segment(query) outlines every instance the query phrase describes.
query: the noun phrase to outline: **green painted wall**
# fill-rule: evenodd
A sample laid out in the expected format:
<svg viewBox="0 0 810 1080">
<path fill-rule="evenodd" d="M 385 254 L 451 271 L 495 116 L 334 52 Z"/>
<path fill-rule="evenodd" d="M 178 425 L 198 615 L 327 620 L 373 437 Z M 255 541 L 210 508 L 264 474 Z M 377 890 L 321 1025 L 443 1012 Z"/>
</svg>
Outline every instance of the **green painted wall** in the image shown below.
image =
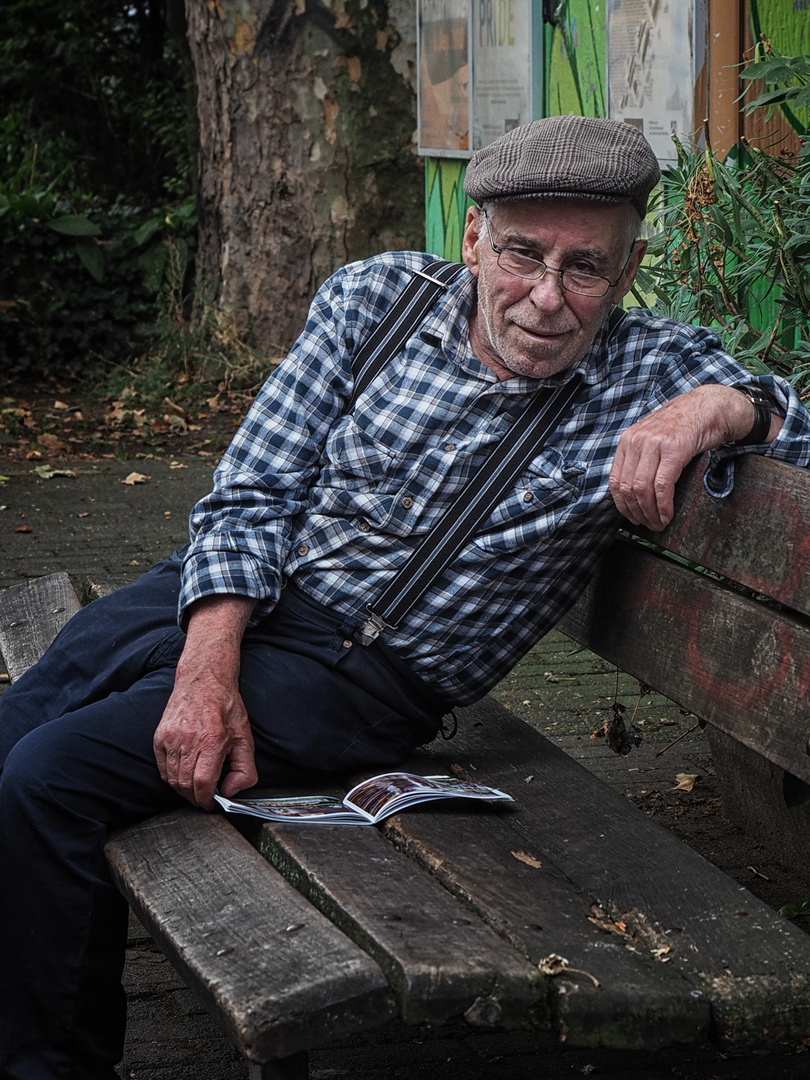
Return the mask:
<svg viewBox="0 0 810 1080">
<path fill-rule="evenodd" d="M 810 51 L 810 4 L 798 0 L 749 0 L 751 33 L 756 42 L 763 33 L 781 54 L 788 56 L 807 55 Z M 808 110 L 801 110 L 798 114 L 787 108 L 782 107 L 781 112 L 788 124 L 798 133 L 804 135 L 808 129 Z"/>
<path fill-rule="evenodd" d="M 546 85 L 546 115 L 563 115 L 571 113 L 592 116 L 606 116 L 605 58 L 606 54 L 605 0 L 565 0 L 560 7 L 557 27 L 546 27 L 546 55 L 545 59 Z"/>
<path fill-rule="evenodd" d="M 459 261 L 461 257 L 461 243 L 468 202 L 463 190 L 463 182 L 465 171 L 465 161 L 457 159 L 426 158 L 426 251 L 452 261 Z"/>
</svg>

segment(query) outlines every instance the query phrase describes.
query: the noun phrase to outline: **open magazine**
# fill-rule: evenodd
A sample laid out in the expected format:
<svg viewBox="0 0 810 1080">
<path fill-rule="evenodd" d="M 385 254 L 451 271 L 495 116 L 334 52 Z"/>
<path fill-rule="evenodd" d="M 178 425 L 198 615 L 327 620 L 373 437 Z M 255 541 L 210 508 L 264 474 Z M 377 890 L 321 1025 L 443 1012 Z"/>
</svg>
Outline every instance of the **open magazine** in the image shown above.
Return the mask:
<svg viewBox="0 0 810 1080">
<path fill-rule="evenodd" d="M 409 806 L 436 799 L 459 798 L 504 802 L 514 802 L 508 794 L 484 785 L 450 776 L 421 776 L 400 771 L 375 776 L 363 781 L 350 790 L 343 800 L 328 796 L 311 796 L 246 799 L 228 799 L 218 794 L 213 797 L 227 812 L 240 813 L 276 821 L 333 824 L 373 824 Z"/>
</svg>

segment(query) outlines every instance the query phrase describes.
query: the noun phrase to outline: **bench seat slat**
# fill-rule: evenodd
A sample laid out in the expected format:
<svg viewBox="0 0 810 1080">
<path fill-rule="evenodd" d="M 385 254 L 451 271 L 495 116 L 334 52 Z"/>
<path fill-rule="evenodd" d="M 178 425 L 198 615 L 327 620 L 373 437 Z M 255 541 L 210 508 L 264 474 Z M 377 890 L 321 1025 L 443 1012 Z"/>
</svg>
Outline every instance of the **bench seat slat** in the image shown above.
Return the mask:
<svg viewBox="0 0 810 1080">
<path fill-rule="evenodd" d="M 411 1022 L 428 1021 L 440 1022 L 467 1014 L 470 1021 L 487 1027 L 495 1023 L 514 1026 L 528 1019 L 540 1029 L 550 1030 L 545 981 L 536 969 L 471 912 L 463 909 L 451 895 L 412 861 L 394 849 L 374 827 L 304 826 L 264 823 L 258 840 L 261 852 L 344 931 L 366 949 L 381 965 L 398 996 L 402 1017 Z"/>
<path fill-rule="evenodd" d="M 57 573 L 8 587 L 0 592 L 0 647 L 10 679 L 13 683 L 38 660 L 64 625 L 82 607 L 67 573 Z"/>
<path fill-rule="evenodd" d="M 262 1062 L 326 1044 L 346 1034 L 382 1024 L 394 1014 L 394 1001 L 379 966 L 336 928 L 285 881 L 223 817 L 189 809 L 166 813 L 122 832 L 110 839 L 105 850 L 116 883 L 165 953 L 211 1013 L 223 1023 L 235 1044 L 250 1061 Z"/>
<path fill-rule="evenodd" d="M 590 918 L 606 918 L 595 905 L 595 896 L 568 879 L 536 845 L 533 833 L 523 828 L 524 785 L 517 791 L 513 778 L 512 787 L 521 804 L 516 812 L 473 813 L 449 808 L 426 815 L 401 814 L 391 819 L 386 829 L 394 841 L 431 872 L 471 910 L 475 911 L 535 964 L 553 954 L 563 955 L 572 972 L 549 978 L 555 1034 L 571 1047 L 608 1046 L 616 1049 L 653 1050 L 684 1044 L 710 1042 L 710 1003 L 675 968 L 653 961 L 648 950 L 629 951 L 619 935 L 606 934 Z M 583 776 L 583 796 L 591 799 L 590 776 Z"/>
<path fill-rule="evenodd" d="M 621 919 L 640 937 L 672 945 L 666 964 L 679 971 L 711 1004 L 714 1034 L 728 1048 L 740 1049 L 792 1039 L 810 1029 L 810 939 L 800 930 L 721 872 L 535 731 L 526 726 L 491 699 L 467 709 L 452 749 L 459 766 L 485 783 L 519 793 L 520 807 L 513 819 L 516 845 L 523 839 L 540 859 L 547 858 L 567 877 L 607 911 Z M 529 796 L 520 791 L 522 777 L 534 774 Z"/>
<path fill-rule="evenodd" d="M 629 541 L 617 539 L 589 588 L 559 625 L 559 629 L 609 661 L 800 778 L 810 783 L 810 759 L 804 751 L 810 730 L 807 717 L 806 690 L 810 676 L 810 627 L 796 618 L 732 590 Z"/>
</svg>

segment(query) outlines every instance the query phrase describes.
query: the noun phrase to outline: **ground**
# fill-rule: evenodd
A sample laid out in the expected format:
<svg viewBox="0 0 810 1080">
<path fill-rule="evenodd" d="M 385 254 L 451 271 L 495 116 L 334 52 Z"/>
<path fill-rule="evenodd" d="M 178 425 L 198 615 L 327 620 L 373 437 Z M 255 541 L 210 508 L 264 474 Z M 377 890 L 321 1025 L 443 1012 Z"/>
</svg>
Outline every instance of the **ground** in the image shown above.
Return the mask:
<svg viewBox="0 0 810 1080">
<path fill-rule="evenodd" d="M 252 396 L 216 389 L 181 416 L 162 400 L 135 420 L 126 418 L 132 401 L 92 397 L 80 383 L 49 380 L 33 386 L 4 386 L 0 401 L 0 585 L 65 568 L 79 585 L 86 574 L 117 578 L 135 575 L 185 539 L 187 511 L 209 489 L 212 469 Z M 764 845 L 745 836 L 724 813 L 704 730 L 673 704 L 651 693 L 640 694 L 638 684 L 556 633 L 540 644 L 494 692 L 502 702 L 775 909 L 810 898 L 807 867 L 780 862 Z M 539 1058 L 537 1038 L 509 1033 L 470 1036 L 469 1030 L 413 1031 L 402 1026 L 313 1054 L 313 1078 L 377 1079 L 514 1080 L 542 1075 L 547 1080 L 587 1074 L 612 1080 L 682 1077 L 694 1080 L 797 1080 L 810 1075 L 810 1047 L 803 1044 L 778 1057 L 727 1059 L 715 1052 L 635 1055 L 547 1048 Z M 244 1080 L 245 1068 L 142 930 L 133 922 L 126 974 L 131 1024 L 121 1076 L 138 1080 Z M 642 740 L 626 757 L 610 751 L 603 730 L 617 700 Z M 810 917 L 797 922 L 810 932 Z"/>
<path fill-rule="evenodd" d="M 115 393 L 77 378 L 50 377 L 28 382 L 9 381 L 0 392 L 0 453 L 6 461 L 56 460 L 66 456 L 81 460 L 101 459 L 138 460 L 180 455 L 219 456 L 227 445 L 253 397 L 253 388 L 238 391 L 220 384 L 203 387 L 180 382 L 170 396 L 157 391 L 147 394 L 134 388 L 139 384 L 123 385 Z"/>
</svg>

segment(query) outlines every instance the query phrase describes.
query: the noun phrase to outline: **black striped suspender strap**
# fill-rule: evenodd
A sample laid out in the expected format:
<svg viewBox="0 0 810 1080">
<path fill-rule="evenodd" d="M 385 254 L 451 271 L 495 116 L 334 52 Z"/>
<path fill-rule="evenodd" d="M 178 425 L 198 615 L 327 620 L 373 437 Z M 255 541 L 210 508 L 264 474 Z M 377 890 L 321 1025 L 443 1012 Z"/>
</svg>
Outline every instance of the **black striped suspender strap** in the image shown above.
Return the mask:
<svg viewBox="0 0 810 1080">
<path fill-rule="evenodd" d="M 449 286 L 464 270 L 464 265 L 440 260 L 426 266 L 424 270 L 418 270 L 387 313 L 361 345 L 352 362 L 354 388 L 347 412 L 352 410 L 357 399 L 383 367 L 402 347 L 422 320 L 440 292 Z"/>
<path fill-rule="evenodd" d="M 575 376 L 561 386 L 540 391 L 488 456 L 484 465 L 471 476 L 434 527 L 410 555 L 375 602 L 367 605 L 369 616 L 360 631 L 360 641 L 367 646 L 387 627 L 395 628 L 462 548 L 480 523 L 491 513 L 503 494 L 516 480 L 570 407 L 579 388 L 580 378 Z"/>
</svg>

